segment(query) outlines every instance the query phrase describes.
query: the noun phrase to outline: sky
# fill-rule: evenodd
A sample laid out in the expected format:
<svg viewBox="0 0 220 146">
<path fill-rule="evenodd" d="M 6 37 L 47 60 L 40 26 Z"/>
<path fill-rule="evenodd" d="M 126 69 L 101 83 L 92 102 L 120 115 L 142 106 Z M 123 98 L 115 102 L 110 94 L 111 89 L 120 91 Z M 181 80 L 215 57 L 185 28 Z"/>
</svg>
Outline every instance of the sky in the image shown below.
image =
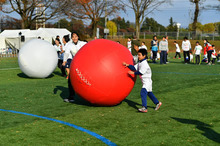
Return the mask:
<svg viewBox="0 0 220 146">
<path fill-rule="evenodd" d="M 182 28 L 183 27 L 186 28 L 191 22 L 192 24 L 192 18 L 194 13 L 195 5 L 194 5 L 188 0 L 172 0 L 172 5 L 166 4 L 164 4 L 158 7 L 159 11 L 152 11 L 154 12 L 150 14 L 146 17 L 153 18 L 156 20 L 156 21 L 164 26 L 168 26 L 170 17 L 172 17 L 174 22 L 180 23 Z M 203 24 L 216 22 L 220 22 L 220 11 L 217 11 L 212 9 L 206 10 L 202 9 L 200 12 L 199 21 L 200 22 Z M 133 22 L 135 21 L 135 17 L 134 13 L 132 9 L 127 9 L 127 14 L 120 13 L 119 16 L 123 18 L 124 16 L 125 20 L 130 20 L 128 21 Z M 209 5 L 220 5 L 220 2 L 217 0 L 206 0 L 200 7 L 206 6 Z"/>
<path fill-rule="evenodd" d="M 192 19 L 195 7 L 192 3 L 189 2 L 189 0 L 172 0 L 172 5 L 166 4 L 164 4 L 160 6 L 157 8 L 159 10 L 152 11 L 154 12 L 150 14 L 146 17 L 153 18 L 156 20 L 156 21 L 164 26 L 168 26 L 169 24 L 169 20 L 172 16 L 174 22 L 180 23 L 181 25 L 180 27 L 186 28 L 191 22 L 192 24 Z M 211 9 L 206 10 L 202 9 L 200 12 L 200 15 L 198 21 L 202 23 L 203 24 L 209 23 L 220 22 L 220 11 L 218 11 Z M 126 22 L 128 20 L 131 22 L 135 22 L 135 17 L 134 12 L 132 9 L 128 8 L 127 9 L 126 15 L 123 11 L 117 14 L 122 18 L 125 18 Z M 199 7 L 210 5 L 220 5 L 220 2 L 217 0 L 204 0 L 205 2 Z M 10 14 L 10 16 L 20 19 L 18 14 L 12 13 L 14 14 Z M 110 19 L 112 18 L 111 16 Z"/>
</svg>

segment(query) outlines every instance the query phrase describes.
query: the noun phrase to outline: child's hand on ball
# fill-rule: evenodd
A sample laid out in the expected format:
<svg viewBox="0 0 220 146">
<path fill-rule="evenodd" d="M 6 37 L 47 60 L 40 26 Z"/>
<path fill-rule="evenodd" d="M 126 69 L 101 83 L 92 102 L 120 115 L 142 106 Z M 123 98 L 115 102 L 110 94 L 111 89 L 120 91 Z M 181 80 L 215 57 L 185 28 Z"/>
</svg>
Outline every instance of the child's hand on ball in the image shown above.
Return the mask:
<svg viewBox="0 0 220 146">
<path fill-rule="evenodd" d="M 127 67 L 128 66 L 130 65 L 126 63 L 124 61 L 122 64 Z"/>
<path fill-rule="evenodd" d="M 132 71 L 128 71 L 128 74 L 133 75 L 135 73 Z"/>
</svg>

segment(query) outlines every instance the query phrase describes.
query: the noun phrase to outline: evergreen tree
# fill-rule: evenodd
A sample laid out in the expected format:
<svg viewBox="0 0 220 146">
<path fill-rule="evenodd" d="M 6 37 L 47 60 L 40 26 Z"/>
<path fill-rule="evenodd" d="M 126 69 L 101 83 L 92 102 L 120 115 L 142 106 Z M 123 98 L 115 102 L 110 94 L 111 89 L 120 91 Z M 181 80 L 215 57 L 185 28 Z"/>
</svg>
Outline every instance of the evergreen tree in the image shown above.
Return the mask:
<svg viewBox="0 0 220 146">
<path fill-rule="evenodd" d="M 152 18 L 148 18 L 148 16 L 143 23 L 142 27 L 141 28 L 142 33 L 144 31 L 156 32 L 161 31 L 162 32 L 166 31 L 166 28 L 162 25 L 160 24 Z"/>
</svg>

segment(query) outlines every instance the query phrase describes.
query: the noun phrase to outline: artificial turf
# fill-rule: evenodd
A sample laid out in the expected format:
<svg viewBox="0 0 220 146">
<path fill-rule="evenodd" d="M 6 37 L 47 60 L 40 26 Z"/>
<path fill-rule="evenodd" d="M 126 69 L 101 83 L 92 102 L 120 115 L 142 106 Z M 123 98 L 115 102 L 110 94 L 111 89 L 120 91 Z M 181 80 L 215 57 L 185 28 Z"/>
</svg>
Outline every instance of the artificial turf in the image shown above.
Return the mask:
<svg viewBox="0 0 220 146">
<path fill-rule="evenodd" d="M 13 110 L 38 115 L 68 122 L 79 126 L 94 132 L 110 140 L 118 145 L 214 145 L 220 145 L 220 115 L 219 110 L 220 96 L 219 91 L 220 81 L 220 64 L 209 66 L 205 65 L 183 64 L 182 60 L 174 59 L 169 59 L 170 63 L 166 65 L 154 64 L 150 64 L 153 74 L 152 78 L 153 82 L 153 92 L 163 104 L 158 111 L 153 110 L 155 106 L 148 97 L 148 113 L 141 113 L 137 112 L 137 108 L 141 107 L 140 91 L 142 86 L 139 77 L 137 80 L 133 90 L 130 94 L 121 104 L 111 107 L 99 107 L 93 106 L 78 97 L 74 104 L 66 103 L 62 99 L 68 96 L 67 80 L 61 76 L 61 71 L 57 68 L 50 77 L 43 79 L 31 79 L 24 75 L 18 67 L 17 58 L 0 58 L 0 109 Z M 0 111 L 0 145 L 98 145 L 105 145 L 103 142 L 86 133 L 62 124 L 35 117 Z"/>
</svg>

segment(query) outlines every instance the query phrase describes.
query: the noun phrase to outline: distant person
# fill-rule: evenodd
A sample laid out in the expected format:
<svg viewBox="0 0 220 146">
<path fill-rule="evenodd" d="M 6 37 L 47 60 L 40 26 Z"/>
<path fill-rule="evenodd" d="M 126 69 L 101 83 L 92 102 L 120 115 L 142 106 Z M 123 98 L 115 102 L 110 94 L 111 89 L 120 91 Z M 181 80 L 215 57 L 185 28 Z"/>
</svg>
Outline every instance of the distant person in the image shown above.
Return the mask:
<svg viewBox="0 0 220 146">
<path fill-rule="evenodd" d="M 193 58 L 194 58 L 191 50 L 190 52 L 190 62 L 194 63 L 193 62 Z"/>
<path fill-rule="evenodd" d="M 58 69 L 59 67 L 61 71 L 63 76 L 65 77 L 66 76 L 65 67 L 61 64 L 63 64 L 63 60 L 64 52 L 65 52 L 62 47 L 60 40 L 57 38 L 56 37 L 54 46 L 58 54 Z"/>
<path fill-rule="evenodd" d="M 71 43 L 71 47 L 67 50 L 65 51 L 64 58 L 64 64 L 66 60 L 67 61 L 68 56 L 71 55 L 73 59 L 76 54 L 87 42 L 81 41 L 79 39 L 79 34 L 76 32 L 72 32 L 72 41 L 69 43 Z M 64 98 L 64 102 L 68 102 L 73 103 L 75 99 L 75 92 L 71 83 L 70 77 L 69 75 L 68 81 L 69 97 L 65 99 Z"/>
<path fill-rule="evenodd" d="M 157 39 L 157 38 L 156 34 L 154 37 L 153 35 L 153 40 L 151 42 L 151 50 L 153 55 L 152 60 L 153 63 L 156 63 L 157 54 L 158 50 L 159 43 Z"/>
<path fill-rule="evenodd" d="M 147 46 L 146 46 L 144 41 L 143 43 L 142 41 L 141 46 L 139 46 L 139 49 L 146 49 L 147 51 Z"/>
<path fill-rule="evenodd" d="M 61 64 L 65 67 L 67 76 L 66 79 L 68 79 L 69 78 L 70 66 L 72 60 L 72 56 L 73 55 L 69 54 L 68 55 L 65 59 L 65 55 L 63 59 L 63 64 Z M 64 53 L 68 52 L 69 52 L 69 51 L 73 46 L 73 45 L 70 41 L 69 35 L 65 35 L 64 37 L 63 35 L 63 45 L 64 43 L 63 50 L 66 52 Z"/>
<path fill-rule="evenodd" d="M 95 41 L 97 38 L 97 36 L 95 36 L 94 39 Z"/>
<path fill-rule="evenodd" d="M 212 55 L 212 60 L 213 58 L 212 63 L 212 65 L 215 65 L 215 61 L 216 61 L 217 54 L 215 50 L 215 45 L 212 45 L 213 50 Z"/>
<path fill-rule="evenodd" d="M 176 57 L 179 56 L 178 59 L 181 59 L 180 50 L 178 43 L 175 41 L 174 40 L 174 44 L 176 48 L 176 53 L 174 57 L 174 58 L 178 58 Z"/>
<path fill-rule="evenodd" d="M 197 40 L 196 45 L 194 51 L 196 63 L 197 64 L 199 65 L 200 63 L 200 59 L 202 47 Z"/>
<path fill-rule="evenodd" d="M 184 40 L 182 42 L 182 51 L 183 49 L 184 62 L 185 64 L 190 63 L 190 52 L 189 52 L 191 49 L 191 44 L 187 37 L 184 37 Z"/>
<path fill-rule="evenodd" d="M 166 63 L 170 63 L 168 61 L 168 56 L 169 48 L 169 44 L 168 47 L 166 57 Z M 165 39 L 167 42 L 168 45 L 168 35 L 166 35 L 166 39 Z"/>
<path fill-rule="evenodd" d="M 168 42 L 166 41 L 166 37 L 164 36 L 162 40 L 161 40 L 159 44 L 160 58 L 160 64 L 166 64 L 167 63 L 166 60 L 168 48 Z"/>
<path fill-rule="evenodd" d="M 60 41 L 60 36 L 58 35 L 57 34 L 56 39 L 59 39 Z"/>
<path fill-rule="evenodd" d="M 131 39 L 132 38 L 128 37 L 127 46 L 128 50 L 131 52 L 131 47 L 132 47 L 131 43 Z"/>
<path fill-rule="evenodd" d="M 144 41 L 143 43 L 142 41 L 141 46 L 139 46 L 139 49 L 143 49 L 147 50 L 147 46 L 146 46 Z M 147 52 L 146 59 L 148 59 L 148 55 L 147 57 L 148 53 Z"/>
<path fill-rule="evenodd" d="M 130 65 L 125 62 L 123 62 L 123 65 L 129 68 L 131 71 L 128 72 L 129 74 L 134 75 L 139 75 L 142 81 L 142 86 L 143 84 L 141 91 L 140 96 L 141 94 L 142 104 L 142 108 L 138 109 L 139 112 L 146 112 L 148 111 L 147 106 L 147 96 L 151 97 L 150 98 L 156 106 L 155 110 L 158 110 L 162 104 L 162 103 L 158 101 L 158 100 L 155 96 L 152 91 L 152 79 L 151 81 L 152 74 L 151 69 L 146 59 L 146 57 L 147 51 L 144 49 L 140 49 L 138 52 L 138 57 L 139 63 L 134 66 Z"/>
<path fill-rule="evenodd" d="M 139 62 L 138 61 L 138 57 L 137 53 L 139 49 L 140 43 L 140 41 L 136 39 L 138 38 L 135 36 L 133 36 L 133 39 L 131 43 L 132 47 L 131 48 L 131 52 L 133 56 L 134 62 L 135 63 Z"/>
<path fill-rule="evenodd" d="M 38 39 L 41 39 L 40 35 L 39 37 L 38 35 Z"/>
<path fill-rule="evenodd" d="M 120 41 L 117 41 L 118 44 L 120 44 Z"/>
<path fill-rule="evenodd" d="M 219 51 L 216 57 L 217 57 L 217 62 L 220 62 L 220 51 Z"/>
<path fill-rule="evenodd" d="M 208 41 L 207 39 L 204 39 L 204 51 L 205 49 L 207 53 L 208 63 L 207 65 L 211 65 L 211 57 L 213 50 L 212 46 Z"/>
</svg>

